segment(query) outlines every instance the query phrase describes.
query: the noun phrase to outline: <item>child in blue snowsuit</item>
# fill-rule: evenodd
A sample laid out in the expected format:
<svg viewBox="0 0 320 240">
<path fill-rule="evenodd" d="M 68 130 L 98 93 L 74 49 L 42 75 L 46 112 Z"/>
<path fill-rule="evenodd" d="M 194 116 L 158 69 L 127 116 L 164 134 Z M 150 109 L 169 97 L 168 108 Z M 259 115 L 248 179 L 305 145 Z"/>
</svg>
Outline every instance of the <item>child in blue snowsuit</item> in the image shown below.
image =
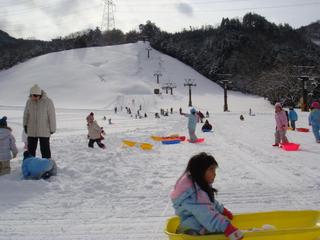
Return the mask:
<svg viewBox="0 0 320 240">
<path fill-rule="evenodd" d="M 50 159 L 33 157 L 34 156 L 30 155 L 28 151 L 24 151 L 24 157 L 22 165 L 22 169 L 23 177 L 26 179 L 30 179 L 37 180 L 43 178 L 43 179 L 47 179 L 53 176 L 57 175 L 57 167 L 55 161 L 54 161 Z"/>
<path fill-rule="evenodd" d="M 192 157 L 189 161 L 186 169 L 183 175 L 178 180 L 173 190 L 170 195 L 176 215 L 178 215 L 180 219 L 180 224 L 176 232 L 192 235 L 201 235 L 213 233 L 224 233 L 226 237 L 231 240 L 238 240 L 243 239 L 243 233 L 231 224 L 231 220 L 233 219 L 233 214 L 215 199 L 215 194 L 217 190 L 211 187 L 216 175 L 216 169 L 218 165 L 213 156 L 207 154 L 203 152 Z"/>
<path fill-rule="evenodd" d="M 190 114 L 183 113 L 181 112 L 180 114 L 185 116 L 188 117 L 188 128 L 190 140 L 192 142 L 196 142 L 198 138 L 197 137 L 195 133 L 197 121 L 197 116 L 196 111 L 193 107 L 190 111 Z"/>
<path fill-rule="evenodd" d="M 318 143 L 320 143 L 320 132 L 319 134 L 320 128 L 320 104 L 317 102 L 313 102 L 311 106 L 311 111 L 308 118 L 309 122 L 309 125 L 312 126 L 313 133 L 316 141 Z"/>
<path fill-rule="evenodd" d="M 288 116 L 291 126 L 292 130 L 295 130 L 295 123 L 298 119 L 298 116 L 294 109 L 295 108 L 290 107 L 292 108 L 289 108 L 289 111 Z"/>
</svg>

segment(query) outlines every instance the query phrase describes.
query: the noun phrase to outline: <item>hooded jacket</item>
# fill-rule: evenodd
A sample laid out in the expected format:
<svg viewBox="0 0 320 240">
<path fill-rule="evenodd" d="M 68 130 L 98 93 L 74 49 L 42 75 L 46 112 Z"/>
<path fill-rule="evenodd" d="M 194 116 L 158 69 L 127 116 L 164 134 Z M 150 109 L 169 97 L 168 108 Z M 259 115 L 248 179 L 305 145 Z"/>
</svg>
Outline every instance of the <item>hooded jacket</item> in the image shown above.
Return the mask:
<svg viewBox="0 0 320 240">
<path fill-rule="evenodd" d="M 7 161 L 12 159 L 11 151 L 13 155 L 16 155 L 18 152 L 17 148 L 15 143 L 16 141 L 9 128 L 5 127 L 0 127 L 0 161 Z"/>
<path fill-rule="evenodd" d="M 201 190 L 199 186 L 195 183 L 196 191 L 191 178 L 187 173 L 177 182 L 174 189 L 170 195 L 176 215 L 178 215 L 180 219 L 180 224 L 179 229 L 183 232 L 190 230 L 196 231 L 200 235 L 210 232 L 224 232 L 226 228 L 230 223 L 228 219 L 222 215 L 224 209 L 223 205 L 216 200 L 213 202 L 210 201 L 209 197 L 205 191 Z"/>
<path fill-rule="evenodd" d="M 103 131 L 100 126 L 99 126 L 95 120 L 93 122 L 89 122 L 87 125 L 89 138 L 93 140 L 96 139 L 101 139 L 101 134 Z"/>
<path fill-rule="evenodd" d="M 25 179 L 40 179 L 44 173 L 48 172 L 49 171 L 54 167 L 54 163 L 53 160 L 48 159 L 44 158 L 39 158 L 30 156 L 24 159 L 22 165 L 22 172 Z"/>
<path fill-rule="evenodd" d="M 56 121 L 55 108 L 53 103 L 51 99 L 47 97 L 47 95 L 42 89 L 42 94 L 39 100 L 35 101 L 30 98 L 28 100 L 25 107 L 23 119 L 23 126 L 27 126 L 27 133 L 28 137 L 50 137 L 50 135 L 56 131 Z"/>
<path fill-rule="evenodd" d="M 276 128 L 278 131 L 281 130 L 287 130 L 288 126 L 288 121 L 285 111 L 281 110 L 280 112 L 275 113 L 276 127 Z"/>
<path fill-rule="evenodd" d="M 315 126 L 319 126 L 320 128 L 320 110 L 318 109 L 313 109 L 310 113 L 308 118 L 309 124 L 310 125 Z"/>
<path fill-rule="evenodd" d="M 288 116 L 290 121 L 297 121 L 298 120 L 298 116 L 296 112 L 297 111 L 291 110 L 289 110 L 289 112 Z"/>
</svg>

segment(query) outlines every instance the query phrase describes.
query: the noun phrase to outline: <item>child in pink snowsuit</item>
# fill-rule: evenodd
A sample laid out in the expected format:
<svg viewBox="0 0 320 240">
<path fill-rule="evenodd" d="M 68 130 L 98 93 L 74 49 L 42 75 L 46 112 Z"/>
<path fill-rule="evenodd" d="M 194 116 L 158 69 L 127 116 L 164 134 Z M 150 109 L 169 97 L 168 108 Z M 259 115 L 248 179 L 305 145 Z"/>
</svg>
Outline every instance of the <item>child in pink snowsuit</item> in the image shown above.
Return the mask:
<svg viewBox="0 0 320 240">
<path fill-rule="evenodd" d="M 279 102 L 275 104 L 275 117 L 276 125 L 275 140 L 275 144 L 272 145 L 275 146 L 279 146 L 280 142 L 283 143 L 288 143 L 288 138 L 287 140 L 286 134 L 288 126 L 288 120 L 285 112 L 282 108 L 281 104 Z"/>
</svg>

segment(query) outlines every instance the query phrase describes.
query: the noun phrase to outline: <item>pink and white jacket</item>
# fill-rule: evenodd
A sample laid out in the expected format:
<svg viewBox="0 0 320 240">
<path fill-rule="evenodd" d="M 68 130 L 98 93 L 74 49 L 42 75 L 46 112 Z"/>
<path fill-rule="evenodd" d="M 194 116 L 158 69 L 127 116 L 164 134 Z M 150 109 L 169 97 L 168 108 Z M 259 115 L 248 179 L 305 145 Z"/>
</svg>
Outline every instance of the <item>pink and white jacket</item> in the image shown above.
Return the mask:
<svg viewBox="0 0 320 240">
<path fill-rule="evenodd" d="M 282 110 L 282 111 L 275 113 L 276 129 L 276 130 L 280 131 L 278 130 L 287 130 L 288 126 L 288 121 L 285 111 Z"/>
<path fill-rule="evenodd" d="M 195 184 L 196 190 L 190 177 L 187 173 L 177 182 L 174 189 L 170 195 L 176 215 L 179 215 L 180 221 L 179 232 L 187 233 L 191 231 L 194 233 L 201 235 L 207 233 L 220 232 L 224 232 L 226 228 L 231 222 L 223 215 L 224 206 L 216 200 L 213 202 L 210 201 L 209 197 L 205 191 L 201 190 L 199 186 Z"/>
</svg>

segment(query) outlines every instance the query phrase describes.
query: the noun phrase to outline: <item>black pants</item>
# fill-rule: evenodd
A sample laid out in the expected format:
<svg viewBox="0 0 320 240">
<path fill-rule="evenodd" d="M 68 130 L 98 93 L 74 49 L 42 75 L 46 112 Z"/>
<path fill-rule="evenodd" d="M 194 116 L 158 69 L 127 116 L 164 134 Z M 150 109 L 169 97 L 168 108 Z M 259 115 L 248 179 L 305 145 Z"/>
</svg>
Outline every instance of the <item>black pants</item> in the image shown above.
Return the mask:
<svg viewBox="0 0 320 240">
<path fill-rule="evenodd" d="M 38 138 L 40 141 L 40 149 L 42 156 L 42 158 L 51 158 L 50 144 L 49 140 L 51 139 L 48 137 L 28 137 L 28 149 L 29 153 L 33 156 L 36 156 L 36 148 L 37 150 Z"/>
<path fill-rule="evenodd" d="M 101 139 L 90 139 L 88 145 L 88 147 L 93 148 L 94 148 L 94 143 L 96 142 L 100 148 L 105 148 L 105 146 L 102 142 L 101 144 Z"/>
</svg>

